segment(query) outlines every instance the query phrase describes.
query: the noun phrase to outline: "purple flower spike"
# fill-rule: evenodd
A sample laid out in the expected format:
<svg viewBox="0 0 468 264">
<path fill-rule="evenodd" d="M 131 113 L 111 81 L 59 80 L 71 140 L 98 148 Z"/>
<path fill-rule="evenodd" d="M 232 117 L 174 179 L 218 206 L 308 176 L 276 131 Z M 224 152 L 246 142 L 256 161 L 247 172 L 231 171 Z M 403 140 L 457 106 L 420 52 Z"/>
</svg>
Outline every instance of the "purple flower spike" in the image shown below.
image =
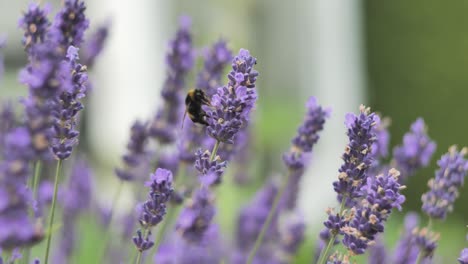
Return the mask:
<svg viewBox="0 0 468 264">
<path fill-rule="evenodd" d="M 213 206 L 214 199 L 213 195 L 208 188 L 202 187 L 195 192 L 192 200 L 182 211 L 176 225 L 176 229 L 187 242 L 194 243 L 200 243 L 200 241 L 205 241 L 207 232 L 211 225 L 216 212 L 214 205 Z"/>
<path fill-rule="evenodd" d="M 123 181 L 131 181 L 140 178 L 139 175 L 143 175 L 148 170 L 149 166 L 149 154 L 145 147 L 148 140 L 147 124 L 136 121 L 132 126 L 130 132 L 130 140 L 127 146 L 127 152 L 122 158 L 124 164 L 124 168 L 116 168 L 115 171 L 116 175 Z"/>
<path fill-rule="evenodd" d="M 431 140 L 427 134 L 427 129 L 423 119 L 419 117 L 411 126 L 410 132 L 405 134 L 403 140 L 403 145 L 396 147 L 393 152 L 394 160 L 397 168 L 401 171 L 402 175 L 401 179 L 403 182 L 409 177 L 413 175 L 415 171 L 428 165 L 436 148 L 436 144 Z"/>
<path fill-rule="evenodd" d="M 283 199 L 282 203 L 289 211 L 295 207 L 301 179 L 304 172 L 304 167 L 313 149 L 313 147 L 317 142 L 319 138 L 319 134 L 323 129 L 325 121 L 330 115 L 331 110 L 322 108 L 318 103 L 316 97 L 310 97 L 306 105 L 307 111 L 303 122 L 298 128 L 296 137 L 292 141 L 292 145 L 291 150 L 283 154 L 283 161 L 288 168 L 290 173 L 288 186 L 282 199 Z"/>
<path fill-rule="evenodd" d="M 278 192 L 278 188 L 277 185 L 271 182 L 267 182 L 255 195 L 255 196 L 251 202 L 241 210 L 237 222 L 237 228 L 236 239 L 238 255 L 241 256 L 246 256 L 252 248 L 267 218 L 274 201 L 274 199 Z M 264 239 L 256 258 L 263 259 L 262 254 L 266 252 L 266 254 L 264 255 L 273 254 L 267 244 L 278 238 L 278 232 L 276 225 L 278 215 L 276 214 L 270 227 L 265 234 Z M 245 263 L 246 260 L 235 262 L 238 263 Z"/>
<path fill-rule="evenodd" d="M 202 71 L 198 74 L 196 87 L 202 90 L 206 93 L 209 98 L 216 93 L 216 89 L 220 86 L 221 77 L 224 69 L 227 64 L 232 60 L 232 52 L 228 49 L 225 40 L 220 40 L 214 44 L 211 48 L 204 51 L 204 66 Z"/>
<path fill-rule="evenodd" d="M 85 13 L 86 7 L 84 2 L 79 0 L 65 0 L 63 8 L 58 12 L 56 16 L 50 31 L 50 37 L 53 42 L 61 46 L 62 48 L 67 49 L 71 45 L 78 47 L 82 44 L 84 33 L 89 26 L 89 20 L 86 18 Z"/>
<path fill-rule="evenodd" d="M 236 135 L 249 119 L 250 113 L 254 106 L 257 99 L 257 94 L 254 88 L 256 79 L 259 73 L 252 68 L 256 64 L 256 60 L 247 50 L 241 49 L 239 53 L 233 60 L 232 67 L 232 71 L 228 74 L 229 82 L 227 86 L 219 87 L 213 96 L 211 102 L 214 108 L 209 108 L 207 112 L 207 121 L 209 124 L 207 128 L 207 134 L 221 142 L 233 144 Z"/>
<path fill-rule="evenodd" d="M 369 251 L 368 264 L 384 264 L 388 263 L 387 261 L 388 257 L 387 250 L 380 236 L 379 235 L 375 241 L 375 244 L 370 247 L 369 246 Z"/>
<path fill-rule="evenodd" d="M 143 237 L 141 230 L 138 230 L 137 232 L 137 236 L 135 236 L 133 237 L 133 241 L 138 251 L 142 252 L 147 250 L 151 248 L 154 244 L 154 242 L 150 241 L 149 238 L 151 236 L 151 232 L 150 231 L 148 232 L 147 233 L 145 237 Z"/>
<path fill-rule="evenodd" d="M 453 206 L 456 199 L 459 195 L 458 189 L 464 184 L 464 179 L 468 171 L 468 161 L 464 157 L 468 150 L 468 149 L 464 148 L 459 152 L 457 151 L 456 146 L 452 146 L 447 154 L 443 155 L 438 162 L 439 168 L 435 175 L 435 178 L 431 179 L 428 183 L 430 190 L 426 193 L 422 195 L 423 204 L 422 209 L 429 217 L 437 219 L 444 220 L 449 212 L 453 212 Z"/>
<path fill-rule="evenodd" d="M 460 257 L 457 259 L 460 264 L 468 264 L 468 248 L 463 249 L 460 253 Z"/>
<path fill-rule="evenodd" d="M 149 199 L 142 204 L 142 210 L 141 214 L 139 218 L 140 225 L 145 229 L 149 229 L 155 226 L 161 222 L 163 218 L 166 213 L 166 204 L 170 199 L 173 192 L 172 185 L 172 181 L 173 177 L 171 172 L 165 169 L 158 168 L 155 173 L 150 176 L 151 180 L 146 183 L 146 186 L 150 187 Z"/>
<path fill-rule="evenodd" d="M 404 223 L 404 229 L 398 242 L 396 246 L 393 258 L 392 263 L 398 264 L 402 264 L 415 263 L 419 253 L 419 249 L 415 242 L 415 237 L 411 232 L 418 226 L 419 222 L 419 216 L 415 213 L 409 213 L 405 216 Z"/>
<path fill-rule="evenodd" d="M 290 260 L 296 255 L 298 250 L 304 239 L 306 226 L 302 217 L 298 217 L 295 219 L 290 219 L 286 222 L 284 230 L 281 233 L 281 245 L 282 251 Z"/>
<path fill-rule="evenodd" d="M 29 3 L 28 9 L 20 19 L 18 23 L 19 27 L 24 30 L 24 35 L 22 41 L 23 45 L 27 48 L 38 43 L 42 43 L 45 39 L 46 33 L 50 25 L 50 22 L 47 16 L 49 14 L 51 6 L 47 3 L 42 10 L 37 3 Z"/>
<path fill-rule="evenodd" d="M 53 130 L 51 144 L 52 151 L 56 157 L 61 160 L 67 159 L 70 156 L 74 146 L 78 143 L 78 137 L 79 133 L 77 129 L 77 123 L 78 113 L 84 108 L 80 100 L 85 96 L 87 89 L 87 82 L 88 78 L 86 65 L 84 66 L 78 63 L 78 49 L 72 46 L 67 49 L 66 62 L 70 64 L 71 73 L 67 73 L 72 76 L 72 85 L 71 89 L 62 92 L 60 96 L 54 100 L 52 107 L 53 123 Z"/>
<path fill-rule="evenodd" d="M 90 36 L 83 46 L 83 64 L 89 67 L 93 66 L 96 59 L 101 53 L 104 47 L 104 45 L 108 37 L 110 28 L 110 22 L 108 21 L 97 27 L 96 31 Z"/>
<path fill-rule="evenodd" d="M 380 175 L 373 179 L 368 179 L 367 185 L 363 188 L 366 194 L 359 207 L 351 209 L 351 215 L 348 225 L 341 229 L 344 234 L 343 244 L 355 254 L 363 254 L 369 245 L 375 243 L 375 236 L 384 231 L 384 223 L 388 218 L 393 208 L 401 209 L 401 204 L 405 201 L 405 197 L 399 193 L 406 186 L 401 186 L 398 181 L 399 172 L 392 168 L 387 175 Z"/>
<path fill-rule="evenodd" d="M 371 147 L 374 143 L 376 139 L 375 127 L 379 120 L 378 116 L 373 113 L 370 113 L 370 109 L 361 105 L 360 110 L 361 113 L 357 116 L 351 113 L 347 114 L 346 117 L 345 124 L 348 129 L 347 134 L 349 138 L 349 142 L 345 149 L 343 156 L 344 163 L 339 170 L 338 180 L 333 183 L 334 189 L 338 195 L 338 200 L 341 202 L 345 198 L 345 206 L 350 207 L 356 204 L 356 199 L 357 199 L 363 196 L 361 189 L 366 183 L 367 179 L 367 170 L 373 161 Z"/>
<path fill-rule="evenodd" d="M 203 153 L 200 149 L 196 152 L 196 156 L 195 167 L 199 173 L 200 180 L 205 186 L 218 185 L 221 183 L 221 177 L 226 167 L 227 161 L 222 161 L 218 155 L 213 161 L 210 161 L 211 152 L 207 150 Z"/>
</svg>

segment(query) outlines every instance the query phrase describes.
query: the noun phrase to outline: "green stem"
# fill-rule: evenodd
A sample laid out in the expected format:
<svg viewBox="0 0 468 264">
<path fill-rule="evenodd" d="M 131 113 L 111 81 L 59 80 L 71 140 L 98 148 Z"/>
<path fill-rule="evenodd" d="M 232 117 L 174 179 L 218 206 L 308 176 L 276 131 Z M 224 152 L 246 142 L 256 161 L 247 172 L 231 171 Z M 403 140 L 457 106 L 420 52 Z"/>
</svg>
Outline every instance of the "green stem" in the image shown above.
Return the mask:
<svg viewBox="0 0 468 264">
<path fill-rule="evenodd" d="M 418 255 L 417 259 L 415 263 L 418 264 L 420 264 L 423 259 L 421 252 L 418 254 Z"/>
<path fill-rule="evenodd" d="M 332 235 L 329 241 L 328 242 L 327 246 L 324 252 L 323 250 L 319 258 L 318 264 L 324 264 L 327 258 L 328 252 L 331 248 L 333 245 L 336 238 L 337 234 L 332 234 Z M 345 197 L 343 197 L 341 202 L 339 216 L 341 217 L 345 207 L 345 201 L 346 201 Z"/>
<path fill-rule="evenodd" d="M 274 199 L 273 203 L 266 220 L 263 225 L 261 229 L 260 233 L 256 240 L 253 248 L 249 254 L 246 264 L 250 264 L 252 263 L 256 253 L 258 250 L 262 242 L 267 230 L 269 227 L 275 213 L 279 204 L 280 199 L 283 195 L 286 189 L 289 184 L 289 180 L 291 173 L 288 173 L 288 175 L 284 182 L 279 191 L 276 195 Z"/>
<path fill-rule="evenodd" d="M 217 140 L 214 146 L 210 157 L 210 161 L 213 161 L 216 156 L 219 146 L 221 142 L 218 140 Z"/>
<path fill-rule="evenodd" d="M 51 210 L 47 235 L 47 243 L 44 263 L 47 264 L 48 262 L 50 248 L 52 237 L 52 228 L 54 219 L 56 202 L 57 198 L 58 189 L 59 175 L 61 170 L 62 164 L 62 160 L 58 160 L 56 170 L 54 186 L 54 191 Z"/>
<path fill-rule="evenodd" d="M 138 264 L 142 264 L 141 263 L 142 252 L 140 250 L 137 256 L 136 262 L 134 263 Z"/>
<path fill-rule="evenodd" d="M 114 216 L 114 211 L 121 193 L 123 187 L 123 183 L 124 183 L 121 179 L 118 184 L 117 190 L 114 195 L 111 201 L 112 202 L 111 207 L 109 214 L 109 219 L 104 231 L 105 232 L 103 242 L 103 247 L 100 254 L 98 258 L 101 261 L 98 263 L 104 263 L 104 258 L 107 251 L 110 237 L 110 227 L 112 222 L 113 214 Z"/>
<path fill-rule="evenodd" d="M 37 194 L 38 182 L 39 182 L 42 165 L 42 162 L 39 160 L 35 162 L 34 169 L 34 174 L 32 187 L 33 193 L 33 197 L 36 198 Z"/>
</svg>

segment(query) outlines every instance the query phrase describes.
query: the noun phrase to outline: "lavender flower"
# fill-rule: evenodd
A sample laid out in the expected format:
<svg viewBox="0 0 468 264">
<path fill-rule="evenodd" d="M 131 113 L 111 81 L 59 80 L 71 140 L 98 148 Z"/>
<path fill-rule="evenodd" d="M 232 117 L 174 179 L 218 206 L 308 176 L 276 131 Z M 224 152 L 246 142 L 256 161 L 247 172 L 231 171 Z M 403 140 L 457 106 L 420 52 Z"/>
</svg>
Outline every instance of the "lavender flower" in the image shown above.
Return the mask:
<svg viewBox="0 0 468 264">
<path fill-rule="evenodd" d="M 93 66 L 96 58 L 100 55 L 103 49 L 105 43 L 108 37 L 110 28 L 110 22 L 108 21 L 100 25 L 99 25 L 95 31 L 83 45 L 83 64 L 89 67 Z"/>
<path fill-rule="evenodd" d="M 329 260 L 327 260 L 327 264 L 350 264 L 351 262 L 348 255 L 343 255 L 338 253 L 334 253 L 334 254 L 330 256 Z"/>
<path fill-rule="evenodd" d="M 406 186 L 401 186 L 398 181 L 399 172 L 392 168 L 387 175 L 380 175 L 373 179 L 369 179 L 364 189 L 366 193 L 366 198 L 361 201 L 360 207 L 352 208 L 352 216 L 347 226 L 341 229 L 344 234 L 343 244 L 355 254 L 363 254 L 369 245 L 374 243 L 375 237 L 378 233 L 384 232 L 384 223 L 388 218 L 393 208 L 401 209 L 401 204 L 405 201 L 405 197 L 399 192 Z"/>
<path fill-rule="evenodd" d="M 330 115 L 330 109 L 324 109 L 319 105 L 315 97 L 310 97 L 306 105 L 307 111 L 303 122 L 298 128 L 296 137 L 292 141 L 292 145 L 291 150 L 283 155 L 283 160 L 289 170 L 290 175 L 287 187 L 282 202 L 286 208 L 290 210 L 295 208 L 300 181 L 304 172 L 304 167 L 307 159 L 312 151 L 313 147 L 317 142 L 319 138 L 319 132 L 323 130 L 323 126 L 327 117 Z"/>
<path fill-rule="evenodd" d="M 415 263 L 419 252 L 419 248 L 415 243 L 415 237 L 412 232 L 419 224 L 419 216 L 415 213 L 409 213 L 405 216 L 404 223 L 404 230 L 401 235 L 400 239 L 397 244 L 395 249 L 393 258 L 392 259 L 393 263 L 398 264 L 406 264 Z"/>
<path fill-rule="evenodd" d="M 202 187 L 196 190 L 191 201 L 188 204 L 181 212 L 175 228 L 187 242 L 195 243 L 199 243 L 206 240 L 206 235 L 211 225 L 216 212 L 215 208 L 213 204 L 214 197 L 207 187 Z"/>
<path fill-rule="evenodd" d="M 454 202 L 459 195 L 458 188 L 464 185 L 464 179 L 468 171 L 468 161 L 464 157 L 468 150 L 465 148 L 458 152 L 456 146 L 452 146 L 447 154 L 443 155 L 441 159 L 438 161 L 439 169 L 436 173 L 435 178 L 431 179 L 428 183 L 430 190 L 426 193 L 422 195 L 423 204 L 422 209 L 428 216 L 432 218 L 444 220 L 449 212 L 453 211 L 453 206 Z"/>
<path fill-rule="evenodd" d="M 127 146 L 127 152 L 122 158 L 124 164 L 124 168 L 116 168 L 115 171 L 116 175 L 123 181 L 131 181 L 139 178 L 139 175 L 141 175 L 147 171 L 149 167 L 149 159 L 148 161 L 149 154 L 145 147 L 148 140 L 147 124 L 136 121 L 132 126 L 130 132 L 130 140 Z"/>
<path fill-rule="evenodd" d="M 338 199 L 340 202 L 345 198 L 345 206 L 350 207 L 356 204 L 356 199 L 362 197 L 362 193 L 361 188 L 366 184 L 367 178 L 366 170 L 371 165 L 373 161 L 371 153 L 372 153 L 371 147 L 376 140 L 375 127 L 379 120 L 377 115 L 370 113 L 370 109 L 361 105 L 359 117 L 351 113 L 346 115 L 345 124 L 348 130 L 347 134 L 349 138 L 349 143 L 346 147 L 343 157 L 344 163 L 339 170 L 338 180 L 333 183 L 334 189 L 338 195 Z"/>
<path fill-rule="evenodd" d="M 437 247 L 437 242 L 439 239 L 440 235 L 436 233 L 432 232 L 426 228 L 422 228 L 422 229 L 415 228 L 412 233 L 415 237 L 415 244 L 418 245 L 420 251 L 419 253 L 422 257 L 423 259 L 428 258 L 432 258 L 434 252 Z"/>
<path fill-rule="evenodd" d="M 228 49 L 225 40 L 220 40 L 214 44 L 211 48 L 204 51 L 204 66 L 202 71 L 198 74 L 196 83 L 196 87 L 202 90 L 210 97 L 216 93 L 216 89 L 220 86 L 221 77 L 225 66 L 232 60 L 232 52 Z"/>
<path fill-rule="evenodd" d="M 58 12 L 52 25 L 50 32 L 50 37 L 52 41 L 60 46 L 64 49 L 67 49 L 70 45 L 78 47 L 82 44 L 84 33 L 89 26 L 89 20 L 86 18 L 85 13 L 86 7 L 84 2 L 79 0 L 65 0 L 63 8 Z"/>
<path fill-rule="evenodd" d="M 305 225 L 303 217 L 288 218 L 284 226 L 284 228 L 281 233 L 281 246 L 282 252 L 289 261 L 285 261 L 285 263 L 290 263 L 292 259 L 297 253 L 298 250 L 304 239 L 305 233 Z"/>
<path fill-rule="evenodd" d="M 428 165 L 433 154 L 436 148 L 436 144 L 427 136 L 427 129 L 423 119 L 419 117 L 411 126 L 410 132 L 405 134 L 403 140 L 403 145 L 394 148 L 393 154 L 395 165 L 401 172 L 402 174 L 401 180 L 404 182 L 406 178 L 410 177 L 417 170 Z"/>
<path fill-rule="evenodd" d="M 199 173 L 200 182 L 206 186 L 217 185 L 221 184 L 221 177 L 226 167 L 226 161 L 221 161 L 220 157 L 216 156 L 214 160 L 210 161 L 211 152 L 207 150 L 203 153 L 200 149 L 196 151 L 196 155 L 195 167 Z"/>
<path fill-rule="evenodd" d="M 207 120 L 208 124 L 207 131 L 210 136 L 221 142 L 233 144 L 236 135 L 245 124 L 249 118 L 250 112 L 254 106 L 257 98 L 257 94 L 254 88 L 256 79 L 259 73 L 252 68 L 256 63 L 256 59 L 250 55 L 249 51 L 241 49 L 238 55 L 233 59 L 232 70 L 228 75 L 229 80 L 228 85 L 218 88 L 216 94 L 213 95 L 211 102 L 213 109 L 208 109 L 207 114 Z"/>
<path fill-rule="evenodd" d="M 62 92 L 71 90 L 73 89 L 72 76 L 72 69 L 70 63 L 62 61 L 62 56 L 55 50 L 53 45 L 49 43 L 35 45 L 34 54 L 35 60 L 27 65 L 20 73 L 20 81 L 29 86 L 29 96 L 22 101 L 25 107 L 26 125 L 30 135 L 31 141 L 31 151 L 33 151 L 33 158 L 46 160 L 50 158 L 49 148 L 51 139 L 51 128 L 53 123 L 52 114 L 52 106 L 53 102 Z"/>
<path fill-rule="evenodd" d="M 31 139 L 27 129 L 23 127 L 13 129 L 6 135 L 5 146 L 3 155 L 4 159 L 0 164 L 0 247 L 4 249 L 9 249 L 33 244 L 41 240 L 44 235 L 41 227 L 33 224 L 29 217 L 29 207 L 32 203 L 32 194 L 25 184 L 30 173 L 29 166 L 29 160 L 31 157 L 30 149 Z"/>
<path fill-rule="evenodd" d="M 180 124 L 183 113 L 183 90 L 185 87 L 185 79 L 193 64 L 194 58 L 192 48 L 192 37 L 190 32 L 191 20 L 187 17 L 181 17 L 180 22 L 180 27 L 176 34 L 175 39 L 170 42 L 166 58 L 168 69 L 167 77 L 163 86 L 161 94 L 164 100 L 163 112 L 161 109 L 150 125 L 149 135 L 156 138 L 163 143 L 171 143 L 175 140 L 174 135 L 175 127 Z"/>
<path fill-rule="evenodd" d="M 144 185 L 150 187 L 149 199 L 142 204 L 142 211 L 139 220 L 140 225 L 145 229 L 149 229 L 155 226 L 161 222 L 163 218 L 166 213 L 166 204 L 169 200 L 171 196 L 173 191 L 172 186 L 172 179 L 173 177 L 171 172 L 165 169 L 158 168 L 155 173 L 151 175 L 151 181 L 149 181 Z"/>
<path fill-rule="evenodd" d="M 380 118 L 380 122 L 376 125 L 375 130 L 376 136 L 376 140 L 372 146 L 371 151 L 372 149 L 372 155 L 377 163 L 379 159 L 386 158 L 388 155 L 389 147 L 390 135 L 388 129 L 388 128 L 390 124 L 390 119 L 388 118 Z"/>
<path fill-rule="evenodd" d="M 48 29 L 50 25 L 50 22 L 47 17 L 50 11 L 51 7 L 49 4 L 46 4 L 42 10 L 38 3 L 29 3 L 28 9 L 20 19 L 18 23 L 19 27 L 24 30 L 24 35 L 22 41 L 23 45 L 28 48 L 35 44 L 44 42 L 46 35 Z"/>
<path fill-rule="evenodd" d="M 460 253 L 460 257 L 457 259 L 460 264 L 468 264 L 468 248 L 464 248 Z"/>
<path fill-rule="evenodd" d="M 274 201 L 274 199 L 278 192 L 278 186 L 272 182 L 267 182 L 255 195 L 255 196 L 251 202 L 241 210 L 237 222 L 237 230 L 236 237 L 237 251 L 234 257 L 234 263 L 245 263 L 248 254 L 255 242 L 267 218 Z M 254 263 L 267 263 L 272 257 L 273 251 L 278 249 L 276 247 L 272 248 L 270 244 L 276 242 L 276 237 L 279 235 L 277 227 L 277 220 L 278 216 L 277 214 L 273 216 L 272 223 L 265 234 L 262 244 L 254 259 Z"/>
<path fill-rule="evenodd" d="M 67 51 L 66 62 L 69 63 L 71 70 L 70 74 L 72 77 L 72 86 L 70 90 L 63 91 L 53 102 L 52 108 L 53 122 L 53 129 L 52 139 L 50 143 L 52 151 L 57 158 L 61 160 L 67 159 L 71 154 L 73 147 L 78 143 L 77 118 L 78 113 L 83 109 L 83 106 L 79 100 L 85 96 L 87 88 L 87 81 L 88 77 L 86 72 L 87 70 L 86 66 L 79 64 L 78 49 L 72 46 L 70 46 Z"/>
<path fill-rule="evenodd" d="M 173 192 L 172 185 L 172 173 L 169 171 L 164 169 L 158 168 L 155 173 L 150 175 L 151 180 L 146 183 L 146 186 L 150 187 L 150 191 L 148 200 L 144 202 L 140 209 L 139 217 L 138 221 L 145 232 L 143 236 L 141 230 L 137 230 L 137 236 L 133 236 L 133 241 L 138 251 L 142 252 L 151 248 L 154 244 L 154 242 L 150 241 L 151 229 L 162 221 L 166 213 L 166 204 L 169 200 Z"/>
<path fill-rule="evenodd" d="M 151 248 L 154 244 L 154 242 L 150 241 L 151 232 L 150 231 L 144 236 L 142 235 L 141 230 L 138 230 L 137 232 L 137 236 L 135 236 L 133 237 L 133 241 L 138 251 L 143 252 L 141 251 L 145 251 Z"/>
<path fill-rule="evenodd" d="M 3 150 L 5 143 L 5 139 L 8 132 L 12 130 L 16 124 L 16 119 L 14 111 L 11 102 L 3 102 L 5 103 L 0 103 L 0 158 L 2 155 Z"/>
</svg>

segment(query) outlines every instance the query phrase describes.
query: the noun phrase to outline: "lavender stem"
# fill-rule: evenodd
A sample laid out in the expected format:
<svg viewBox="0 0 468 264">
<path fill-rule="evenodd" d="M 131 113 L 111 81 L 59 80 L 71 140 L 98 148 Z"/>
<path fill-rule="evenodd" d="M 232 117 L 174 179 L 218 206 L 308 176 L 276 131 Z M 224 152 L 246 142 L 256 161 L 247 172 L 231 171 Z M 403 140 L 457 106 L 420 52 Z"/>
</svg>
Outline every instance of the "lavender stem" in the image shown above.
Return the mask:
<svg viewBox="0 0 468 264">
<path fill-rule="evenodd" d="M 246 263 L 248 264 L 252 264 L 254 258 L 256 253 L 258 250 L 263 240 L 263 238 L 272 220 L 277 208 L 279 204 L 280 199 L 283 195 L 288 186 L 289 180 L 291 173 L 288 173 L 286 178 L 283 183 L 280 190 L 279 191 L 276 195 L 274 199 L 273 203 L 266 220 L 261 229 L 261 231 L 255 242 L 254 246 L 250 253 Z"/>
<path fill-rule="evenodd" d="M 33 194 L 34 199 L 36 199 L 37 192 L 37 188 L 40 177 L 40 175 L 42 167 L 42 162 L 39 160 L 35 162 L 34 167 L 34 171 L 33 182 L 32 186 Z"/>
<path fill-rule="evenodd" d="M 62 165 L 62 161 L 60 158 L 57 163 L 56 170 L 54 186 L 54 191 L 51 210 L 48 229 L 47 236 L 47 243 L 44 263 L 47 264 L 48 262 L 50 248 L 52 236 L 52 229 L 55 212 L 55 207 L 57 198 L 58 188 L 58 184 L 59 176 L 61 169 Z"/>
<path fill-rule="evenodd" d="M 323 250 L 319 258 L 318 264 L 323 264 L 325 260 L 326 261 L 328 253 L 335 241 L 337 234 L 333 233 L 331 236 L 330 240 L 329 240 L 326 248 L 324 252 Z M 340 207 L 339 217 L 341 217 L 345 207 L 345 202 L 346 200 L 344 196 L 343 195 L 342 201 Z"/>
<path fill-rule="evenodd" d="M 110 236 L 110 227 L 111 225 L 114 212 L 116 206 L 121 193 L 124 181 L 120 180 L 116 191 L 112 200 L 110 201 L 112 202 L 110 211 L 107 225 L 105 228 L 104 240 L 103 247 L 102 251 L 99 257 L 100 263 L 104 263 L 104 257 L 108 248 L 108 243 Z"/>
<path fill-rule="evenodd" d="M 210 158 L 210 162 L 213 161 L 216 156 L 218 148 L 219 148 L 220 142 L 221 141 L 217 140 L 213 148 Z"/>
</svg>

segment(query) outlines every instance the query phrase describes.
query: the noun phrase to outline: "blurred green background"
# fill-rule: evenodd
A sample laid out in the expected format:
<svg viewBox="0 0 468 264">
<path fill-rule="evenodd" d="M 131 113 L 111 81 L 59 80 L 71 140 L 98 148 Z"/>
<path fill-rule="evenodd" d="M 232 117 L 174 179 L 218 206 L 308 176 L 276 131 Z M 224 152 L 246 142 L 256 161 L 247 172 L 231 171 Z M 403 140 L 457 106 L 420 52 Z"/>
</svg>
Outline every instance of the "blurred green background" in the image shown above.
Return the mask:
<svg viewBox="0 0 468 264">
<path fill-rule="evenodd" d="M 403 134 L 407 132 L 411 123 L 418 117 L 423 117 L 429 128 L 429 136 L 437 142 L 437 150 L 429 167 L 421 171 L 409 180 L 403 213 L 397 213 L 391 217 L 385 236 L 386 243 L 392 247 L 398 238 L 402 223 L 402 215 L 408 211 L 420 211 L 420 195 L 427 191 L 427 180 L 435 174 L 437 160 L 451 145 L 468 146 L 468 125 L 466 117 L 468 110 L 468 1 L 456 0 L 448 2 L 438 1 L 351 1 L 325 0 L 284 2 L 278 0 L 242 1 L 157 1 L 150 4 L 152 8 L 162 7 L 166 23 L 156 41 L 163 44 L 170 38 L 176 27 L 174 22 L 182 12 L 193 17 L 195 44 L 200 47 L 217 40 L 219 36 L 227 38 L 234 51 L 241 47 L 249 48 L 258 59 L 260 97 L 255 124 L 255 172 L 260 180 L 270 172 L 284 170 L 279 160 L 280 153 L 288 148 L 290 139 L 302 117 L 305 96 L 315 94 L 341 98 L 342 101 L 329 101 L 331 106 L 339 109 L 345 98 L 334 90 L 330 96 L 325 87 L 315 87 L 320 64 L 311 67 L 310 62 L 324 60 L 313 51 L 318 42 L 322 41 L 319 31 L 327 31 L 329 24 L 321 16 L 325 15 L 339 24 L 330 28 L 337 36 L 334 40 L 347 47 L 348 40 L 358 47 L 349 52 L 359 54 L 355 65 L 362 76 L 362 87 L 355 87 L 358 101 L 366 103 L 375 110 L 392 119 L 391 131 L 391 147 L 401 143 Z M 15 1 L 15 8 L 4 8 L 12 2 L 4 0 L 0 2 L 0 33 L 8 32 L 8 47 L 5 54 L 7 71 L 4 79 L 0 81 L 0 95 L 2 99 L 15 97 L 26 92 L 25 87 L 18 86 L 16 74 L 25 61 L 19 42 L 20 36 L 15 26 L 21 10 L 25 9 L 27 1 Z M 465 187 L 455 205 L 455 212 L 450 215 L 445 223 L 435 223 L 434 230 L 442 232 L 438 254 L 444 259 L 443 263 L 453 263 L 462 248 L 466 246 L 465 237 L 468 220 L 468 195 Z M 240 189 L 228 180 L 222 187 L 219 218 L 225 230 L 234 230 L 236 209 L 246 202 L 256 188 L 262 184 L 261 180 Z M 94 225 L 83 225 L 82 251 L 76 263 L 90 263 L 96 253 L 87 241 L 98 242 L 101 234 Z M 114 151 L 107 157 L 94 153 L 101 167 L 99 181 L 102 186 L 112 179 L 112 168 L 118 163 L 119 151 Z M 309 221 L 311 227 L 297 263 L 307 263 L 313 252 L 316 234 L 323 220 Z M 354 21 L 352 40 L 334 29 L 349 21 Z M 94 5 L 90 2 L 89 12 L 95 17 L 108 15 L 105 5 Z M 96 78 L 106 73 L 104 62 L 100 63 Z M 343 134 L 345 129 L 342 125 L 342 130 L 324 132 Z M 345 112 L 334 111 L 334 116 L 344 116 Z M 350 5 L 354 8 L 350 11 L 340 10 Z M 342 14 L 354 17 L 343 21 Z M 325 219 L 324 213 L 313 219 Z M 356 112 L 358 103 L 349 108 Z M 355 259 L 365 264 L 364 257 Z M 160 84 L 152 84 L 153 88 L 159 89 Z M 428 220 L 422 216 L 422 225 Z M 147 108 L 151 110 L 156 108 L 152 105 Z M 315 201 L 306 201 L 312 206 Z M 43 251 L 38 246 L 37 253 Z"/>
</svg>

